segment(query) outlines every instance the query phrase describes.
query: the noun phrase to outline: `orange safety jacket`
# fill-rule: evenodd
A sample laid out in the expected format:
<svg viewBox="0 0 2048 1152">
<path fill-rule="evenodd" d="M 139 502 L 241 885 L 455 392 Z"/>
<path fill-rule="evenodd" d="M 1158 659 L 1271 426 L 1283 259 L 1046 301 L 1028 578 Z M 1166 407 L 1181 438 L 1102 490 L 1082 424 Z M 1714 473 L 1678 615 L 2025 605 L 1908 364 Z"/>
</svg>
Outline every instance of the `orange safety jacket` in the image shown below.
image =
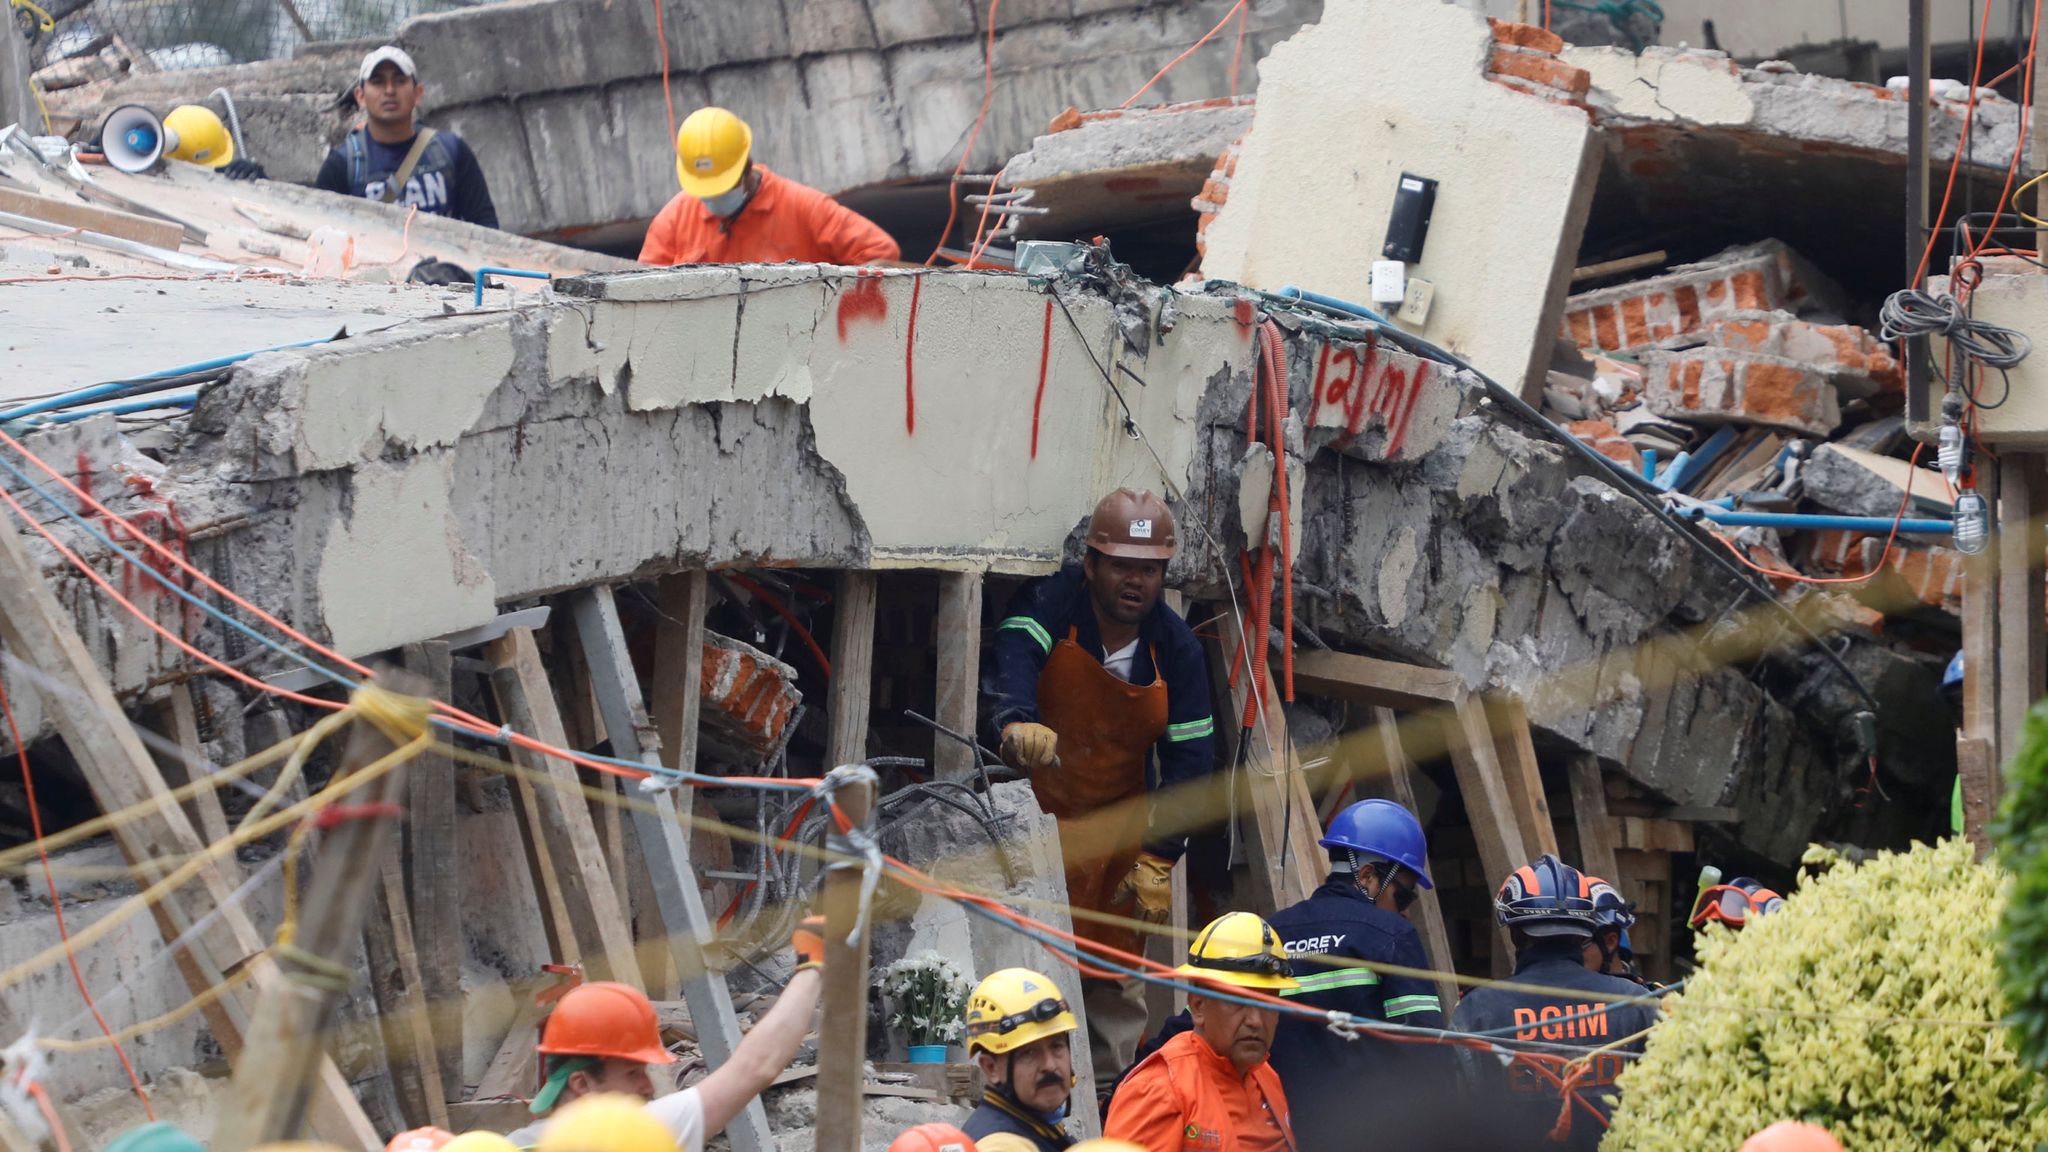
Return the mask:
<svg viewBox="0 0 2048 1152">
<path fill-rule="evenodd" d="M 1116 1089 L 1104 1130 L 1104 1137 L 1137 1143 L 1151 1152 L 1295 1152 L 1287 1101 L 1279 1077 L 1265 1061 L 1241 1076 L 1229 1059 L 1215 1050 L 1197 1032 L 1180 1033 L 1139 1063 Z"/>
<path fill-rule="evenodd" d="M 775 263 L 789 261 L 858 265 L 901 259 L 900 246 L 875 224 L 815 189 L 782 177 L 756 163 L 761 180 L 758 190 L 735 216 L 723 219 L 712 215 L 697 198 L 680 192 L 661 210 L 648 230 L 639 258 L 642 263 L 661 266 L 710 263 Z"/>
</svg>

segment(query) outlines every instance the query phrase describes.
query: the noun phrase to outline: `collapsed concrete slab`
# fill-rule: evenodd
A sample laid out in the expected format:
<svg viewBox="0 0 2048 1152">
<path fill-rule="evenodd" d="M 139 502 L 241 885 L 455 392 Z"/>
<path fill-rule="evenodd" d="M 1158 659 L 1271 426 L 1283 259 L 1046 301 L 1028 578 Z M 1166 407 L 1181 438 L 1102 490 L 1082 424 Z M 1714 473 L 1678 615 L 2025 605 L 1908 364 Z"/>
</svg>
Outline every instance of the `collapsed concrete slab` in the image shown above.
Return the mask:
<svg viewBox="0 0 2048 1152">
<path fill-rule="evenodd" d="M 1261 90 L 1253 125 L 1235 160 L 1226 199 L 1202 230 L 1203 274 L 1275 291 L 1289 284 L 1359 302 L 1370 299 L 1368 276 L 1387 239 L 1397 192 L 1409 176 L 1436 181 L 1426 243 L 1406 275 L 1434 286 L 1433 302 L 1403 324 L 1517 389 L 1542 376 L 1592 193 L 1595 130 L 1578 103 L 1587 93 L 1587 74 L 1556 59 L 1563 43 L 1536 28 L 1495 24 L 1453 4 L 1412 0 L 1374 0 L 1332 7 L 1321 21 L 1281 44 L 1260 64 Z"/>
</svg>

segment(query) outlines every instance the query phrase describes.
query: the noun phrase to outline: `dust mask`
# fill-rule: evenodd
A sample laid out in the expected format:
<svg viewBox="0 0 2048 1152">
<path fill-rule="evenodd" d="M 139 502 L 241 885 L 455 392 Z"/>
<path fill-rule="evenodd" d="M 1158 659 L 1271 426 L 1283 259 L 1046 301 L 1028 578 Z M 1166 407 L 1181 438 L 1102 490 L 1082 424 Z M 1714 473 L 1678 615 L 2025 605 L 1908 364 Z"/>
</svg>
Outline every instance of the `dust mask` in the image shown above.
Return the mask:
<svg viewBox="0 0 2048 1152">
<path fill-rule="evenodd" d="M 749 198 L 749 193 L 744 179 L 728 192 L 700 199 L 707 211 L 718 218 L 728 218 L 738 213 L 745 205 Z"/>
</svg>

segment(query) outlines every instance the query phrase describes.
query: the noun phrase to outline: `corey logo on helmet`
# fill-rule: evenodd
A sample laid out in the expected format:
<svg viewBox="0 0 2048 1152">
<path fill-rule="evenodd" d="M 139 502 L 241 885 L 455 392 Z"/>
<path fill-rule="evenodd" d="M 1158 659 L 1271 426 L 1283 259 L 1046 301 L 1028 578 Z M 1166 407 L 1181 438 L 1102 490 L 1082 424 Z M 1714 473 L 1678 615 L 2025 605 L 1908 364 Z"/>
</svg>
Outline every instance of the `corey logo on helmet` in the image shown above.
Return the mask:
<svg viewBox="0 0 2048 1152">
<path fill-rule="evenodd" d="M 1136 539 L 1150 539 L 1153 534 L 1153 521 L 1149 519 L 1135 519 L 1129 522 L 1129 535 Z"/>
</svg>

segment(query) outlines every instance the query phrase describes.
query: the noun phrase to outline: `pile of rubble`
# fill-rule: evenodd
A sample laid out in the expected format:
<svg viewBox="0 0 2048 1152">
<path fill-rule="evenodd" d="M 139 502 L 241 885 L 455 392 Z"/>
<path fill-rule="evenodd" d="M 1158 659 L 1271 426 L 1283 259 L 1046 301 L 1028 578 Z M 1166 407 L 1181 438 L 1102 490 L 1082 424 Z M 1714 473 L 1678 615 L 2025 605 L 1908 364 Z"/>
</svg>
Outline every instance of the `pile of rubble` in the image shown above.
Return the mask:
<svg viewBox="0 0 2048 1152">
<path fill-rule="evenodd" d="M 1712 519 L 1717 510 L 1865 518 L 1867 526 L 1796 520 L 1722 528 L 1786 590 L 1805 577 L 1862 578 L 1881 565 L 1893 575 L 1863 585 L 1856 620 L 1877 632 L 1887 612 L 1923 608 L 1953 628 L 1961 573 L 1946 534 L 1906 530 L 1888 543 L 1890 520 L 1946 519 L 1953 497 L 1937 469 L 1914 466 L 1903 415 L 1904 372 L 1890 345 L 1844 316 L 1850 309 L 1842 289 L 1788 246 L 1773 240 L 1728 249 L 1706 260 L 1572 296 L 1566 307 L 1556 362 L 1542 390 L 1544 412 L 1617 465 L 1651 479 L 1680 505 Z"/>
</svg>

